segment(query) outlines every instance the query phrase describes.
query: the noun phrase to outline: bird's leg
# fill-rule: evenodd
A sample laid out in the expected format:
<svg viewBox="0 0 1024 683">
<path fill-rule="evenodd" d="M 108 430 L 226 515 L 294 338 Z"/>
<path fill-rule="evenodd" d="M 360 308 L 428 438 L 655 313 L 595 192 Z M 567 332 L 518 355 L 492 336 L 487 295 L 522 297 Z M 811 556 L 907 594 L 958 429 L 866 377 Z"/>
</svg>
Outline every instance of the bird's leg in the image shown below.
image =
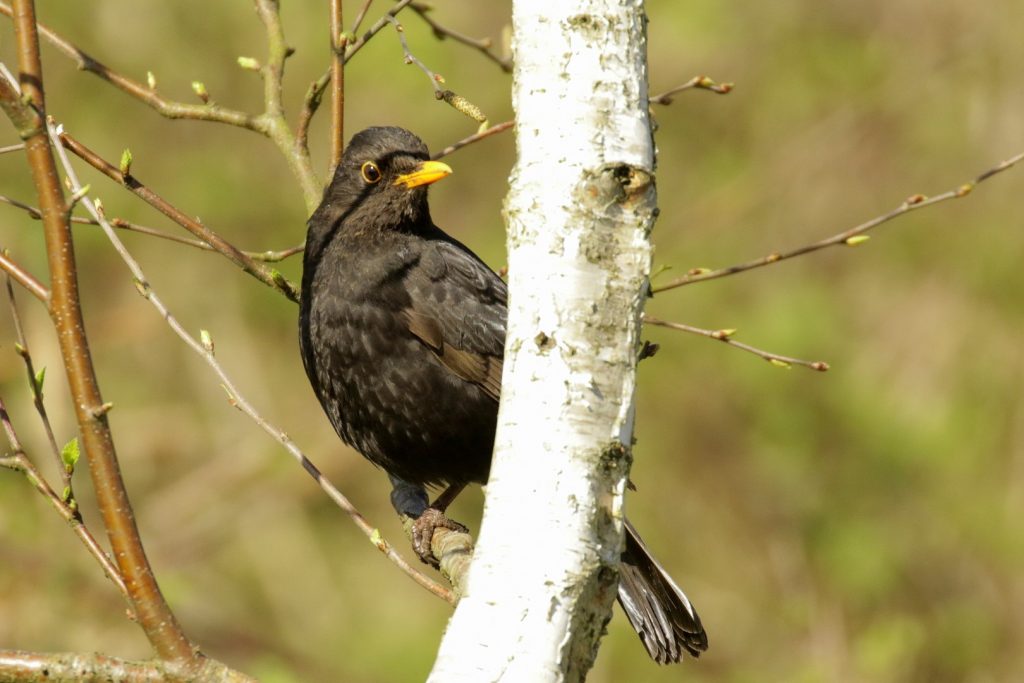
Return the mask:
<svg viewBox="0 0 1024 683">
<path fill-rule="evenodd" d="M 468 529 L 463 525 L 446 517 L 444 512 L 457 495 L 464 488 L 464 484 L 453 484 L 440 494 L 433 504 L 428 505 L 428 499 L 425 489 L 421 486 L 410 483 L 396 477 L 390 476 L 393 488 L 391 495 L 392 504 L 398 514 L 414 518 L 412 530 L 412 547 L 422 561 L 435 567 L 439 567 L 439 559 L 432 553 L 431 546 L 434 531 L 439 528 L 445 528 L 458 532 L 467 533 Z"/>
</svg>

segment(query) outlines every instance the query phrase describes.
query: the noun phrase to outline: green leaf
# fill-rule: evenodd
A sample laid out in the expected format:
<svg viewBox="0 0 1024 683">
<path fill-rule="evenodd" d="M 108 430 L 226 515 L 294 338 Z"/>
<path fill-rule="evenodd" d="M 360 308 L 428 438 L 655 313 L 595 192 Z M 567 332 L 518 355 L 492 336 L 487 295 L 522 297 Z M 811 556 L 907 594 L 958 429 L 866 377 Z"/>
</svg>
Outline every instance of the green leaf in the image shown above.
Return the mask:
<svg viewBox="0 0 1024 683">
<path fill-rule="evenodd" d="M 129 176 L 130 171 L 133 160 L 133 156 L 130 148 L 125 148 L 122 153 L 119 164 L 119 171 L 122 176 Z"/>
<path fill-rule="evenodd" d="M 34 379 L 35 391 L 42 397 L 46 370 L 45 365 L 36 373 Z"/>
<path fill-rule="evenodd" d="M 65 444 L 61 452 L 61 459 L 68 474 L 73 473 L 75 467 L 80 457 L 80 451 L 78 439 L 79 438 L 75 437 Z"/>
</svg>

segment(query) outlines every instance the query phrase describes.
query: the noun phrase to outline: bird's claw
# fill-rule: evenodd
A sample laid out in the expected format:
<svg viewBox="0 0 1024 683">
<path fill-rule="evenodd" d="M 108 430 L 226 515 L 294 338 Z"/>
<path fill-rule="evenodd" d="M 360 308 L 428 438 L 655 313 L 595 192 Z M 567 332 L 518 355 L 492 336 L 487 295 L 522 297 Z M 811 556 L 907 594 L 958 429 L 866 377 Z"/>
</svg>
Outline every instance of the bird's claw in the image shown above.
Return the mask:
<svg viewBox="0 0 1024 683">
<path fill-rule="evenodd" d="M 413 548 L 421 561 L 435 568 L 439 568 L 439 560 L 434 554 L 431 547 L 434 530 L 442 528 L 462 533 L 468 533 L 467 527 L 446 517 L 444 512 L 434 507 L 429 507 L 413 522 L 412 533 L 412 542 Z"/>
</svg>

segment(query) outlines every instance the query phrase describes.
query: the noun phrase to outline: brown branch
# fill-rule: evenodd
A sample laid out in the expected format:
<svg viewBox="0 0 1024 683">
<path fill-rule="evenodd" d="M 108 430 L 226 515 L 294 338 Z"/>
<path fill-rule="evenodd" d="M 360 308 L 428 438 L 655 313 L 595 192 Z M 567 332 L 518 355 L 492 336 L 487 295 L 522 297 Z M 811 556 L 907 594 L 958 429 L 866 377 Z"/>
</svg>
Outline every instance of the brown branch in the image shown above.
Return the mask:
<svg viewBox="0 0 1024 683">
<path fill-rule="evenodd" d="M 436 160 L 449 155 L 462 148 L 479 141 L 510 129 L 514 124 L 514 120 L 510 120 L 492 126 L 481 132 L 476 133 L 448 146 L 432 155 L 432 159 Z"/>
<path fill-rule="evenodd" d="M 303 106 L 300 111 L 296 126 L 295 144 L 301 153 L 309 155 L 308 142 L 309 127 L 313 117 L 321 105 L 323 94 L 331 80 L 331 69 L 329 68 L 318 80 L 313 82 L 308 89 L 304 99 Z"/>
<path fill-rule="evenodd" d="M 907 198 L 901 205 L 889 212 L 825 239 L 784 252 L 774 252 L 764 257 L 728 267 L 712 270 L 701 268 L 692 269 L 685 275 L 660 286 L 651 288 L 653 294 L 691 284 L 736 274 L 837 245 L 854 246 L 862 244 L 870 238 L 866 233 L 876 227 L 907 213 L 943 202 L 964 197 L 971 193 L 977 185 L 1019 163 L 1024 157 L 1024 153 L 1020 153 L 1000 163 L 977 176 L 974 180 L 941 194 L 930 197 L 918 194 Z"/>
<path fill-rule="evenodd" d="M 74 499 L 71 479 L 72 469 L 65 466 L 61 454 L 61 449 L 56 440 L 45 406 L 41 381 L 37 381 L 37 376 L 22 322 L 10 276 L 7 276 L 5 282 L 12 321 L 14 326 L 16 343 L 15 350 L 21 357 L 26 370 L 28 383 L 31 389 L 34 405 L 42 423 L 53 456 L 58 470 L 61 474 L 65 494 L 63 500 L 69 502 Z"/>
<path fill-rule="evenodd" d="M 6 273 L 45 305 L 49 308 L 50 290 L 29 272 L 12 260 L 6 250 L 0 250 L 0 269 Z"/>
<path fill-rule="evenodd" d="M 240 393 L 215 356 L 212 341 L 198 340 L 183 328 L 150 285 L 138 263 L 131 255 L 117 236 L 112 227 L 90 198 L 83 195 L 82 204 L 99 224 L 130 271 L 139 293 L 154 307 L 176 335 L 204 359 L 218 377 L 231 405 L 244 413 L 288 451 L 317 482 L 321 488 L 356 524 L 378 549 L 415 581 L 436 595 L 450 602 L 454 599 L 449 591 L 407 563 L 366 519 L 350 501 L 326 478 L 285 433 L 268 422 Z M 65 153 L 58 148 L 70 184 L 74 192 L 80 192 L 82 187 Z"/>
<path fill-rule="evenodd" d="M 430 81 L 434 90 L 435 98 L 444 101 L 457 110 L 481 124 L 481 132 L 486 129 L 488 119 L 477 106 L 462 96 L 452 91 L 441 87 L 445 80 L 442 76 L 434 72 L 429 68 L 410 51 L 404 32 L 404 26 L 394 17 L 389 15 L 388 20 L 394 26 L 402 48 L 405 64 L 413 64 L 423 71 Z"/>
<path fill-rule="evenodd" d="M 55 681 L 117 681 L 125 683 L 155 683 L 172 680 L 202 681 L 206 683 L 255 683 L 255 680 L 214 660 L 202 657 L 196 666 L 187 668 L 172 662 L 150 661 L 131 661 L 96 653 L 43 653 L 13 650 L 0 650 L 0 679 L 13 683 L 51 683 Z"/>
<path fill-rule="evenodd" d="M 337 52 L 332 48 L 332 58 L 331 63 L 322 75 L 310 85 L 304 98 L 304 102 L 297 121 L 295 141 L 296 149 L 302 151 L 308 156 L 308 130 L 313 117 L 320 107 L 324 91 L 332 84 L 333 76 L 338 61 L 336 57 Z M 371 3 L 371 0 L 365 0 L 356 19 L 351 32 L 338 36 L 339 48 L 342 52 L 340 69 L 343 73 L 343 67 L 368 41 L 388 24 L 389 18 L 394 16 L 412 2 L 412 0 L 401 0 L 376 22 L 371 27 L 361 38 L 353 41 L 352 36 L 357 30 Z M 334 150 L 343 148 L 344 142 L 343 120 L 339 123 L 332 118 L 332 171 L 336 164 L 334 157 Z M 331 45 L 335 44 L 334 31 L 332 30 Z M 343 104 L 343 84 L 341 90 L 341 100 Z M 337 136 L 338 144 L 334 136 L 335 131 L 339 131 Z M 331 93 L 339 92 L 336 87 Z"/>
<path fill-rule="evenodd" d="M 823 372 L 829 370 L 830 366 L 822 361 L 808 361 L 776 354 L 736 341 L 731 338 L 735 331 L 730 329 L 709 330 L 680 323 L 666 321 L 644 314 L 643 321 L 644 323 L 698 335 L 718 340 L 738 349 L 754 354 L 777 367 L 789 368 L 796 365 Z"/>
<path fill-rule="evenodd" d="M 163 116 L 172 119 L 190 119 L 220 122 L 260 132 L 266 134 L 265 125 L 258 116 L 214 105 L 198 105 L 169 101 L 159 96 L 155 90 L 126 76 L 119 74 L 80 49 L 49 28 L 40 24 L 38 28 L 40 34 L 60 52 L 75 62 L 79 69 L 95 75 L 136 99 L 146 104 Z M 0 14 L 12 17 L 12 7 L 6 2 L 0 2 Z"/>
<path fill-rule="evenodd" d="M 429 13 L 432 8 L 424 3 L 413 2 L 410 8 L 430 26 L 436 38 L 442 40 L 448 38 L 477 50 L 500 67 L 506 73 L 512 73 L 512 58 L 504 58 L 492 51 L 493 42 L 490 38 L 476 39 L 448 28 L 440 24 L 431 17 Z"/>
<path fill-rule="evenodd" d="M 290 169 L 299 182 L 308 213 L 312 213 L 321 200 L 322 187 L 313 169 L 307 146 L 301 143 L 290 128 L 285 117 L 282 97 L 285 60 L 294 52 L 286 43 L 280 18 L 278 0 L 255 0 L 257 13 L 266 30 L 268 51 L 266 63 L 261 68 L 264 84 L 264 98 L 265 112 L 259 118 L 265 129 L 265 133 L 275 144 L 284 156 Z"/>
<path fill-rule="evenodd" d="M 110 224 L 117 229 L 146 235 L 196 248 L 205 251 L 217 251 L 212 246 L 201 240 L 183 237 L 114 217 L 109 219 Z M 256 261 L 267 262 L 278 262 L 302 252 L 304 248 L 304 243 L 280 250 L 244 251 L 240 252 Z M 0 202 L 24 210 L 33 219 L 40 219 L 41 215 L 37 208 L 4 195 L 0 195 Z M 72 216 L 70 221 L 74 224 L 98 226 L 99 222 L 91 218 L 79 216 Z"/>
<path fill-rule="evenodd" d="M 134 194 L 183 227 L 247 273 L 269 286 L 277 290 L 294 302 L 298 302 L 298 289 L 278 273 L 257 262 L 239 250 L 216 233 L 185 214 L 143 184 L 130 174 L 122 174 L 119 168 L 108 162 L 68 134 L 63 132 L 59 137 L 60 142 L 68 149 L 92 166 L 116 182 L 121 184 Z"/>
<path fill-rule="evenodd" d="M 106 552 L 99 544 L 82 520 L 77 509 L 67 502 L 52 489 L 26 454 L 11 423 L 2 400 L 0 398 L 0 421 L 14 454 L 3 459 L 2 465 L 23 474 L 29 482 L 51 505 L 70 527 L 89 552 L 98 562 L 106 575 L 116 586 L 126 601 L 134 619 L 134 613 L 130 596 L 120 573 Z M 62 464 L 60 470 L 65 470 Z"/>
<path fill-rule="evenodd" d="M 387 25 L 391 18 L 394 18 L 398 13 L 412 2 L 412 0 L 399 0 L 387 13 L 380 18 L 368 29 L 366 33 L 346 48 L 344 60 L 346 64 L 369 40 Z"/>
<path fill-rule="evenodd" d="M 342 0 L 330 0 L 330 25 L 331 70 L 331 149 L 329 173 L 329 177 L 333 175 L 334 170 L 340 161 L 344 144 L 344 65 L 345 47 L 348 41 L 347 36 L 343 35 Z"/>
<path fill-rule="evenodd" d="M 689 89 L 701 89 L 720 94 L 727 94 L 732 91 L 734 87 L 734 83 L 724 83 L 718 84 L 707 76 L 699 75 L 682 84 L 650 98 L 648 103 L 652 104 L 667 105 L 672 103 L 674 95 Z"/>
<path fill-rule="evenodd" d="M 24 138 L 29 164 L 38 195 L 52 286 L 49 309 L 56 330 L 84 448 L 98 503 L 113 551 L 140 624 L 159 657 L 166 660 L 194 661 L 196 654 L 162 595 L 145 554 L 121 475 L 112 436 L 103 408 L 104 404 L 93 366 L 80 305 L 73 242 L 68 209 L 60 186 L 48 135 L 40 128 Z M 19 68 L 26 86 L 25 96 L 39 114 L 43 113 L 43 78 L 39 58 L 39 47 L 34 8 L 32 0 L 14 0 L 14 14 Z"/>
<path fill-rule="evenodd" d="M 369 9 L 370 6 L 374 0 L 364 0 L 362 5 L 354 20 L 350 33 L 355 34 L 358 30 Z"/>
<path fill-rule="evenodd" d="M 267 29 L 269 50 L 268 63 L 261 68 L 265 85 L 265 112 L 258 115 L 226 108 L 213 103 L 189 104 L 166 100 L 158 95 L 154 86 L 145 85 L 114 71 L 45 26 L 39 26 L 39 32 L 62 53 L 77 63 L 79 69 L 95 75 L 149 106 L 166 118 L 199 120 L 223 123 L 256 132 L 270 138 L 284 155 L 290 169 L 299 182 L 307 209 L 311 213 L 319 202 L 321 195 L 321 187 L 313 171 L 307 150 L 297 143 L 284 118 L 280 95 L 284 60 L 290 52 L 285 43 L 276 12 L 277 3 L 273 0 L 257 0 L 257 10 Z M 0 0 L 0 14 L 12 16 L 11 5 Z"/>
</svg>

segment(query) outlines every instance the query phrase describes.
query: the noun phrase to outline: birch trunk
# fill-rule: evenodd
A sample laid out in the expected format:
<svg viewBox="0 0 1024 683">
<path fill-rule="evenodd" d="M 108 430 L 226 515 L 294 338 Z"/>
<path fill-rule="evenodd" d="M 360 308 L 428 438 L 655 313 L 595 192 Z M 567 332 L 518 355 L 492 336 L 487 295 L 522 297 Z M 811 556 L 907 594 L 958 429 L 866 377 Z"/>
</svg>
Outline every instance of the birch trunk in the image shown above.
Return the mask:
<svg viewBox="0 0 1024 683">
<path fill-rule="evenodd" d="M 518 154 L 505 207 L 509 238 L 510 310 L 497 440 L 482 527 L 466 592 L 448 627 L 429 681 L 579 681 L 591 667 L 616 594 L 618 561 L 622 546 L 622 500 L 630 462 L 640 317 L 647 289 L 651 252 L 649 234 L 655 218 L 654 149 L 648 111 L 645 22 L 642 0 L 590 0 L 565 4 L 546 0 L 515 0 L 513 10 L 515 65 L 513 92 Z"/>
</svg>

